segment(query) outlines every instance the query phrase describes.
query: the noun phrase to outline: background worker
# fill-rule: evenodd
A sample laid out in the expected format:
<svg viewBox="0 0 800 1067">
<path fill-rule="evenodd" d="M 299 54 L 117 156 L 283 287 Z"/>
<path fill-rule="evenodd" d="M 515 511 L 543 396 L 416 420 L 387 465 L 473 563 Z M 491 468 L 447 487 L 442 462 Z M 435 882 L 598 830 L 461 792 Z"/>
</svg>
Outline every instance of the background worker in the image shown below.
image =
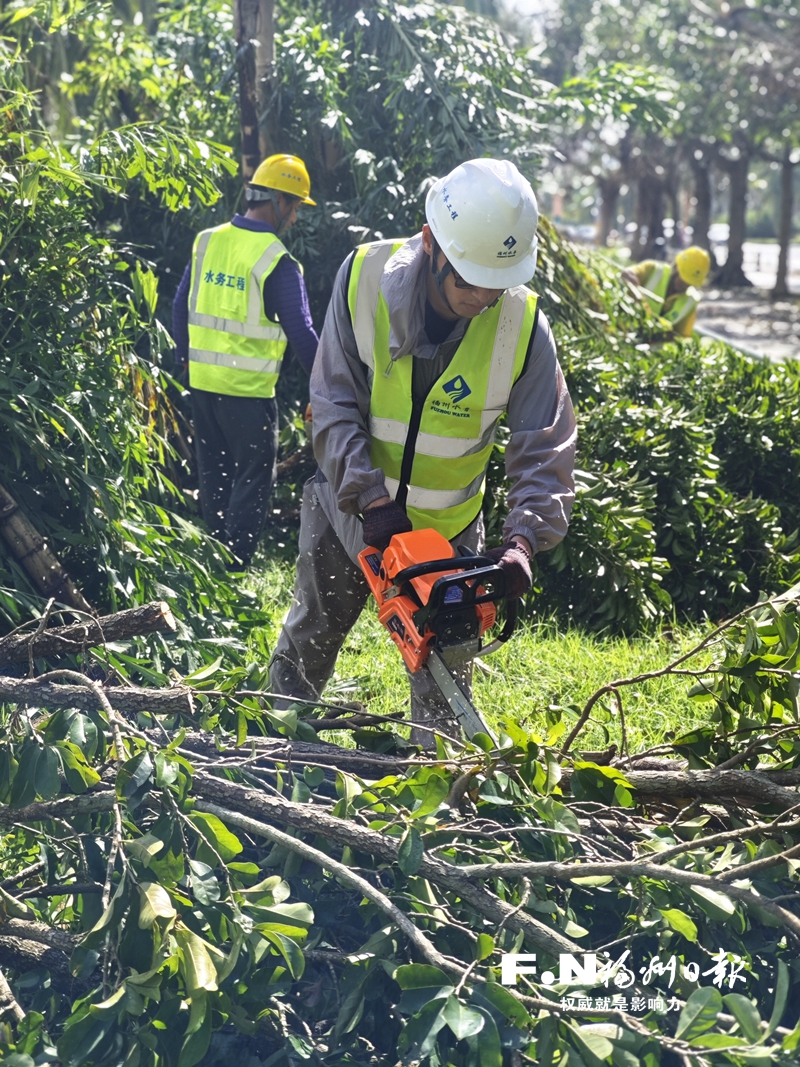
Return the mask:
<svg viewBox="0 0 800 1067">
<path fill-rule="evenodd" d="M 177 367 L 188 365 L 202 515 L 214 536 L 229 547 L 241 566 L 248 564 L 262 533 L 275 477 L 278 431 L 275 391 L 288 341 L 306 372 L 310 374 L 318 342 L 300 266 L 279 239 L 294 224 L 300 203 L 310 204 L 310 180 L 303 161 L 291 155 L 273 155 L 260 164 L 246 190 L 247 210 L 223 225 L 199 233 L 172 307 Z"/>
<path fill-rule="evenodd" d="M 429 527 L 474 552 L 483 549 L 484 529 L 481 513 L 486 471 L 499 419 L 507 413 L 511 437 L 504 456 L 511 483 L 503 546 L 490 552 L 505 571 L 509 598 L 521 597 L 531 588 L 531 555 L 556 545 L 565 535 L 574 494 L 575 420 L 550 329 L 534 294 L 524 286 L 535 271 L 538 212 L 532 187 L 511 162 L 483 159 L 466 162 L 429 189 L 423 231 L 412 238 L 361 246 L 342 264 L 335 283 L 311 380 L 314 452 L 320 468 L 304 489 L 294 598 L 270 665 L 272 691 L 302 699 L 318 697 L 333 671 L 338 652 L 366 602 L 369 589 L 356 561 L 365 544 L 384 550 L 394 534 Z M 426 672 L 410 675 L 412 719 L 458 737 L 452 713 Z M 414 729 L 412 741 L 431 747 L 431 729 Z"/>
<path fill-rule="evenodd" d="M 621 277 L 648 306 L 653 313 L 668 324 L 671 332 L 676 336 L 687 337 L 691 336 L 700 299 L 699 289 L 706 281 L 711 265 L 710 254 L 705 250 L 695 245 L 678 253 L 674 266 L 652 260 L 645 260 L 623 271 Z"/>
</svg>

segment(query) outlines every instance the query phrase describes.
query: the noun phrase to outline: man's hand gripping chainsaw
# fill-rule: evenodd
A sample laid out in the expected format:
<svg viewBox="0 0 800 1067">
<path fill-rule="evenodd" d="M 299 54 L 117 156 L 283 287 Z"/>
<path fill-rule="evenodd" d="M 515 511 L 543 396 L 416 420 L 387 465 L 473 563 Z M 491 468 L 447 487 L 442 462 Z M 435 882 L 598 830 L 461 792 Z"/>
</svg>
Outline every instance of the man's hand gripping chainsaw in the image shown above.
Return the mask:
<svg viewBox="0 0 800 1067">
<path fill-rule="evenodd" d="M 469 739 L 479 732 L 497 740 L 450 669 L 493 651 L 512 635 L 517 616 L 517 601 L 507 602 L 505 626 L 496 639 L 484 647 L 480 640 L 496 620 L 495 602 L 506 598 L 505 575 L 499 566 L 487 557 L 455 553 L 444 536 L 431 529 L 394 535 L 383 555 L 373 547 L 360 552 L 359 562 L 378 605 L 380 620 L 399 649 L 410 673 L 428 670 Z"/>
</svg>

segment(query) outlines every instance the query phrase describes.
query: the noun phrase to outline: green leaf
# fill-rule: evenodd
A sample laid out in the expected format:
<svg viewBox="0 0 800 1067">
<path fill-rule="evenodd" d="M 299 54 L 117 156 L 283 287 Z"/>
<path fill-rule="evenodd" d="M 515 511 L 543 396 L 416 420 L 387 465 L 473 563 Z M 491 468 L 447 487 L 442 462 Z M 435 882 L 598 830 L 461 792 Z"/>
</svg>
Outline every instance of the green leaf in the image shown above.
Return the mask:
<svg viewBox="0 0 800 1067">
<path fill-rule="evenodd" d="M 295 941 L 281 933 L 262 928 L 260 931 L 263 937 L 272 943 L 278 949 L 285 961 L 292 978 L 296 980 L 302 977 L 305 966 L 305 959 L 302 951 Z"/>
<path fill-rule="evenodd" d="M 401 989 L 406 990 L 427 987 L 440 987 L 444 985 L 452 985 L 451 981 L 444 971 L 433 965 L 416 964 L 402 965 L 395 970 L 393 976 Z"/>
<path fill-rule="evenodd" d="M 572 1042 L 588 1067 L 604 1067 L 605 1061 L 614 1053 L 614 1044 L 604 1036 L 592 1030 L 577 1026 L 569 1023 L 568 1028 Z"/>
<path fill-rule="evenodd" d="M 416 874 L 421 864 L 424 854 L 424 850 L 422 840 L 418 830 L 413 827 L 408 827 L 400 843 L 397 860 L 398 865 L 405 875 L 410 876 Z"/>
<path fill-rule="evenodd" d="M 503 1061 L 502 1051 L 498 1029 L 494 1020 L 488 1012 L 482 1009 L 477 1009 L 484 1017 L 484 1026 L 477 1035 L 477 1044 L 480 1067 L 502 1067 Z"/>
<path fill-rule="evenodd" d="M 74 793 L 79 794 L 84 793 L 86 789 L 100 781 L 100 775 L 88 765 L 82 752 L 76 745 L 68 741 L 59 741 L 55 746 L 61 757 L 62 765 L 69 789 Z"/>
<path fill-rule="evenodd" d="M 140 883 L 139 887 L 140 901 L 140 911 L 138 924 L 140 929 L 147 929 L 154 925 L 157 918 L 173 919 L 177 914 L 167 891 L 158 883 Z"/>
<path fill-rule="evenodd" d="M 525 1006 L 504 986 L 495 982 L 488 982 L 476 991 L 476 996 L 481 996 L 517 1026 L 522 1028 L 532 1025 L 533 1021 Z"/>
<path fill-rule="evenodd" d="M 213 814 L 195 811 L 189 815 L 189 819 L 210 842 L 225 863 L 231 860 L 243 850 L 243 846 L 236 836 Z"/>
<path fill-rule="evenodd" d="M 717 1015 L 722 1011 L 722 994 L 714 987 L 701 987 L 693 992 L 687 1001 L 679 1018 L 675 1036 L 688 1041 L 709 1029 L 715 1024 Z"/>
<path fill-rule="evenodd" d="M 455 1036 L 459 1040 L 475 1035 L 485 1026 L 485 1017 L 478 1011 L 460 1002 L 456 997 L 451 995 L 446 1001 L 443 1009 L 445 1022 L 450 1028 Z"/>
<path fill-rule="evenodd" d="M 723 997 L 723 1002 L 736 1019 L 742 1032 L 751 1044 L 761 1039 L 761 1018 L 757 1009 L 751 1001 L 743 995 L 738 993 L 729 993 Z"/>
<path fill-rule="evenodd" d="M 19 766 L 12 784 L 10 800 L 10 807 L 23 807 L 33 802 L 36 797 L 36 777 L 38 765 L 42 751 L 36 742 L 29 741 L 23 749 L 19 757 Z"/>
<path fill-rule="evenodd" d="M 495 949 L 495 941 L 491 936 L 485 933 L 478 934 L 475 950 L 475 959 L 481 961 L 490 957 Z"/>
<path fill-rule="evenodd" d="M 448 781 L 440 775 L 434 774 L 427 779 L 419 804 L 410 814 L 410 818 L 416 819 L 429 814 L 436 810 L 444 801 L 449 794 L 450 788 Z"/>
<path fill-rule="evenodd" d="M 178 1061 L 178 1067 L 194 1067 L 204 1059 L 208 1051 L 212 1030 L 212 1009 L 207 997 L 202 997 L 205 1009 L 201 1025 L 186 1037 L 183 1043 Z"/>
<path fill-rule="evenodd" d="M 192 889 L 196 900 L 203 905 L 209 905 L 219 901 L 221 893 L 219 882 L 214 875 L 212 868 L 208 865 L 199 861 L 190 859 L 189 864 L 192 880 Z"/>
<path fill-rule="evenodd" d="M 174 935 L 182 951 L 187 992 L 190 996 L 199 990 L 211 992 L 218 988 L 216 970 L 206 942 L 182 923 L 178 923 L 174 929 Z"/>
<path fill-rule="evenodd" d="M 117 773 L 116 790 L 118 798 L 126 801 L 130 810 L 135 809 L 142 801 L 149 790 L 154 770 L 154 764 L 149 752 L 145 750 L 125 762 Z"/>
<path fill-rule="evenodd" d="M 671 928 L 693 943 L 697 941 L 698 933 L 697 927 L 693 920 L 681 910 L 672 908 L 673 909 L 659 909 L 661 914 Z"/>
<path fill-rule="evenodd" d="M 52 747 L 45 747 L 41 752 L 36 769 L 36 794 L 44 800 L 50 800 L 59 794 L 61 785 L 59 775 L 60 762 L 57 752 Z"/>
<path fill-rule="evenodd" d="M 696 885 L 690 885 L 689 891 L 709 917 L 717 921 L 727 921 L 734 913 L 737 905 L 728 897 L 722 893 L 704 886 Z"/>
<path fill-rule="evenodd" d="M 769 1038 L 780 1023 L 786 1007 L 790 985 L 790 978 L 788 966 L 782 959 L 777 960 L 777 974 L 774 1005 L 764 1037 Z"/>
<path fill-rule="evenodd" d="M 184 677 L 183 682 L 188 685 L 207 680 L 217 673 L 223 662 L 223 656 L 221 655 L 211 663 Z"/>
<path fill-rule="evenodd" d="M 146 868 L 149 867 L 152 858 L 160 852 L 165 846 L 165 842 L 151 833 L 147 833 L 138 838 L 124 841 L 123 843 L 126 850 L 143 864 Z"/>
<path fill-rule="evenodd" d="M 400 1035 L 398 1042 L 398 1048 L 403 1064 L 417 1064 L 433 1051 L 438 1033 L 445 1026 L 444 1007 L 442 1001 L 435 1001 L 425 1005 L 419 1012 L 410 1019 Z"/>
</svg>

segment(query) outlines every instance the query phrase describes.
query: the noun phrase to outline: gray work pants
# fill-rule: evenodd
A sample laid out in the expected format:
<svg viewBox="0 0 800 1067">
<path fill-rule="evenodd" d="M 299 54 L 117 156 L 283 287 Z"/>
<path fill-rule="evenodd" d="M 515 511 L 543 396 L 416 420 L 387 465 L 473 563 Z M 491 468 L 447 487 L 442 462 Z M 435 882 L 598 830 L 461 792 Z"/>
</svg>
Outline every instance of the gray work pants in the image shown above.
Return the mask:
<svg viewBox="0 0 800 1067">
<path fill-rule="evenodd" d="M 357 562 L 357 555 L 365 546 L 358 517 L 338 512 L 330 485 L 312 478 L 305 484 L 302 503 L 298 558 L 292 603 L 270 663 L 271 691 L 302 700 L 320 695 L 333 672 L 337 656 L 349 632 L 355 624 L 368 598 L 369 588 Z M 418 726 L 427 725 L 458 739 L 461 731 L 449 707 L 427 670 L 410 675 L 412 722 Z M 454 541 L 477 553 L 484 547 L 484 522 L 480 517 Z M 411 741 L 426 748 L 435 748 L 434 733 L 414 726 Z M 469 664 L 454 672 L 469 693 L 473 668 Z"/>
</svg>

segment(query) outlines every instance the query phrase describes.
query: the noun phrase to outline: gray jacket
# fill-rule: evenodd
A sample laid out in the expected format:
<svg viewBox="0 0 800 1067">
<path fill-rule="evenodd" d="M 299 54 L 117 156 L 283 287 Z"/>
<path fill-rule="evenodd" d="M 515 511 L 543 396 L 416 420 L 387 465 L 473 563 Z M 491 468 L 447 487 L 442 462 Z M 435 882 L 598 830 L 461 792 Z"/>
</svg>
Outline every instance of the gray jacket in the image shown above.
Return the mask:
<svg viewBox="0 0 800 1067">
<path fill-rule="evenodd" d="M 545 316 L 540 312 L 527 366 L 510 393 L 507 415 L 511 436 L 505 455 L 506 470 L 512 484 L 508 495 L 509 513 L 503 528 L 504 541 L 517 534 L 526 537 L 536 552 L 551 548 L 564 538 L 574 497 L 573 471 L 577 423 L 558 359 L 553 336 Z M 335 506 L 346 515 L 358 515 L 371 502 L 387 495 L 383 471 L 370 463 L 369 412 L 372 374 L 359 358 L 347 300 L 350 257 L 338 272 L 310 380 L 314 454 L 330 488 L 319 499 L 326 513 Z M 443 373 L 470 321 L 460 318 L 445 342 L 437 347 L 429 341 L 424 329 L 427 259 L 419 234 L 409 240 L 388 262 L 380 285 L 390 313 L 390 352 L 392 361 L 412 352 L 415 359 L 430 361 L 430 372 L 424 376 L 431 384 Z M 327 515 L 335 529 L 342 525 L 342 515 Z"/>
</svg>

